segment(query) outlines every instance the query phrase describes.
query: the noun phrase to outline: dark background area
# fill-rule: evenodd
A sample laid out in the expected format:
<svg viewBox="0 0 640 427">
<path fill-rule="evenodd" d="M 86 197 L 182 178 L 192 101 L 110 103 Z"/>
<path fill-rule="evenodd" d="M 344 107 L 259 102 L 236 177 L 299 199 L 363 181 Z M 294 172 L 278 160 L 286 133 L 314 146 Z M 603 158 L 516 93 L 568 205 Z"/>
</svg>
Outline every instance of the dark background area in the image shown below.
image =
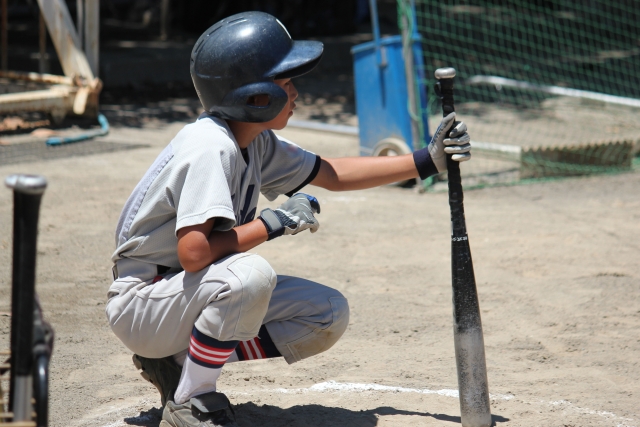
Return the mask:
<svg viewBox="0 0 640 427">
<path fill-rule="evenodd" d="M 296 80 L 302 106 L 318 105 L 319 111 L 298 117 L 326 119 L 331 116 L 342 122 L 355 114 L 351 47 L 372 39 L 368 0 L 170 0 L 168 30 L 162 35 L 161 22 L 161 0 L 100 0 L 100 41 L 99 76 L 104 84 L 100 99 L 102 110 L 113 125 L 141 125 L 153 119 L 168 121 L 189 119 L 197 115 L 200 107 L 189 73 L 189 57 L 193 45 L 202 32 L 222 18 L 244 11 L 257 10 L 272 14 L 282 21 L 294 39 L 313 39 L 323 41 L 325 48 L 323 60 L 315 71 Z M 39 8 L 36 0 L 8 0 L 8 69 L 16 71 L 39 71 Z M 383 34 L 397 34 L 396 0 L 378 0 L 379 23 Z M 46 68 L 44 72 L 61 75 L 62 71 L 52 42 L 47 35 Z M 71 17 L 76 22 L 76 0 L 66 0 Z M 340 105 L 328 111 L 323 105 Z"/>
<path fill-rule="evenodd" d="M 353 40 L 351 44 L 370 38 L 371 29 L 369 15 L 368 0 L 324 0 L 320 1 L 298 0 L 170 0 L 168 32 L 161 36 L 161 0 L 100 0 L 100 26 L 101 62 L 110 63 L 111 55 L 145 48 L 147 52 L 135 52 L 142 61 L 149 56 L 173 56 L 176 49 L 189 50 L 201 33 L 220 19 L 242 11 L 255 10 L 267 12 L 281 20 L 294 38 L 329 39 L 329 43 L 338 39 Z M 9 69 L 21 71 L 38 71 L 38 22 L 39 10 L 36 0 L 8 0 Z M 383 32 L 396 33 L 396 0 L 379 0 L 379 14 Z M 49 39 L 48 44 L 48 73 L 62 74 L 52 45 Z M 102 64 L 100 75 L 108 88 L 110 69 Z M 72 19 L 76 19 L 76 0 L 66 0 Z M 345 64 L 333 64 L 339 68 L 350 68 L 350 60 Z M 121 85 L 119 81 L 112 79 L 115 86 Z"/>
</svg>

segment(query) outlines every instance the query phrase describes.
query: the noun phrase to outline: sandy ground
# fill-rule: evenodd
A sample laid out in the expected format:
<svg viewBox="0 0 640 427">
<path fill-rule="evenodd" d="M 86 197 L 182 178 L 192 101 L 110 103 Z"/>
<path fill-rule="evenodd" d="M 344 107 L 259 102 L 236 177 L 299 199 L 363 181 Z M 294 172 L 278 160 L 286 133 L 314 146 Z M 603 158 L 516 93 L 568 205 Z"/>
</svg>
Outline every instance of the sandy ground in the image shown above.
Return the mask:
<svg viewBox="0 0 640 427">
<path fill-rule="evenodd" d="M 640 172 L 609 176 L 573 179 L 523 186 L 489 188 L 467 192 L 465 204 L 484 326 L 492 409 L 496 426 L 640 426 L 640 275 L 637 269 L 640 257 Z M 460 423 L 452 332 L 448 204 L 446 193 L 419 194 L 409 189 L 388 187 L 341 194 L 308 188 L 322 203 L 320 232 L 278 239 L 257 249 L 282 274 L 301 275 L 341 290 L 351 302 L 351 323 L 343 339 L 329 352 L 290 366 L 281 360 L 228 364 L 218 384 L 235 405 L 239 426 L 454 426 Z M 160 395 L 135 371 L 129 351 L 112 335 L 103 313 L 116 223 L 122 204 L 155 156 L 182 125 L 178 124 L 113 129 L 108 141 L 148 144 L 148 148 L 0 167 L 0 176 L 18 172 L 41 173 L 50 181 L 41 212 L 38 269 L 38 288 L 46 315 L 57 331 L 56 346 L 51 369 L 51 425 L 57 427 L 158 426 Z M 12 207 L 10 191 L 0 191 L 0 311 L 9 311 Z M 324 156 L 356 155 L 357 145 L 355 138 L 289 129 L 281 133 Z M 0 315 L 1 345 L 8 346 L 9 317 Z"/>
</svg>

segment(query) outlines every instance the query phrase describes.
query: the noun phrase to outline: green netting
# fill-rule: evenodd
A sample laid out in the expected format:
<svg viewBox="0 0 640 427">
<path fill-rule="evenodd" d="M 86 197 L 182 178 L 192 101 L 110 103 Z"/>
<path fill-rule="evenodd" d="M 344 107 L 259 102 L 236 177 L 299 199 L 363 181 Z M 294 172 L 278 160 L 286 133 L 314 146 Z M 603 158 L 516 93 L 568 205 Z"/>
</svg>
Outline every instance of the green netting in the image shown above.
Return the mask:
<svg viewBox="0 0 640 427">
<path fill-rule="evenodd" d="M 441 118 L 440 105 L 432 89 L 434 69 L 446 66 L 456 67 L 456 110 L 469 127 L 474 143 L 474 159 L 462 172 L 479 183 L 507 182 L 523 179 L 581 175 L 632 170 L 640 136 L 640 8 L 637 1 L 519 0 L 470 1 L 448 0 L 415 0 L 415 16 L 408 0 L 398 0 L 399 24 L 415 22 L 422 39 L 424 70 L 417 70 L 429 92 L 429 130 L 434 130 Z"/>
</svg>

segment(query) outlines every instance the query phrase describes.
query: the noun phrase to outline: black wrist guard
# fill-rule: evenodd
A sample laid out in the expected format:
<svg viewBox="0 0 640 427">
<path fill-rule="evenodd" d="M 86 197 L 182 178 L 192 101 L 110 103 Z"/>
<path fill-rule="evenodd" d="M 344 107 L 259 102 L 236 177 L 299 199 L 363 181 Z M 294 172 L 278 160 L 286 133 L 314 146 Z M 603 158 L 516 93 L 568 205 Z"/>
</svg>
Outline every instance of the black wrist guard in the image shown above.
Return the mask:
<svg viewBox="0 0 640 427">
<path fill-rule="evenodd" d="M 413 157 L 416 168 L 419 173 L 420 178 L 423 180 L 431 176 L 435 175 L 439 173 L 436 166 L 433 161 L 431 157 L 427 146 L 423 148 L 413 152 Z"/>
<path fill-rule="evenodd" d="M 267 208 L 262 210 L 258 218 L 263 222 L 268 233 L 268 241 L 280 236 L 284 234 L 286 227 L 297 228 L 297 223 L 289 218 L 287 215 L 280 211 Z"/>
</svg>

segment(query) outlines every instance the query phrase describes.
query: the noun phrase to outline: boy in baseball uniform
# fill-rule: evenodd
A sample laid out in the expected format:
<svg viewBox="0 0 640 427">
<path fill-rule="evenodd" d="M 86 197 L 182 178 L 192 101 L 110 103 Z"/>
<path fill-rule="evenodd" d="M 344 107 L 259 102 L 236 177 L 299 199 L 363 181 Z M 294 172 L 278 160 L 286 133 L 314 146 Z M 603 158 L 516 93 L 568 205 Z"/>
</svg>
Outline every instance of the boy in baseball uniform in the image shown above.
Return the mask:
<svg viewBox="0 0 640 427">
<path fill-rule="evenodd" d="M 323 44 L 315 41 L 293 41 L 284 26 L 272 16 L 259 12 L 247 12 L 228 17 L 209 28 L 197 41 L 191 55 L 190 73 L 205 112 L 193 123 L 185 126 L 155 160 L 126 202 L 117 225 L 113 283 L 108 291 L 107 316 L 114 333 L 134 354 L 134 363 L 160 391 L 164 409 L 161 427 L 236 426 L 227 396 L 216 391 L 216 382 L 225 363 L 282 356 L 290 364 L 328 350 L 342 335 L 348 326 L 349 310 L 347 301 L 338 291 L 306 279 L 277 274 L 265 259 L 248 251 L 275 238 L 319 230 L 320 203 L 312 196 L 299 192 L 309 184 L 335 191 L 362 189 L 434 174 L 446 170 L 446 153 L 452 153 L 455 160 L 464 161 L 470 157 L 469 137 L 464 124 L 455 120 L 455 114 L 445 117 L 428 147 L 405 156 L 324 159 L 273 133 L 285 127 L 293 112 L 298 93 L 291 79 L 311 71 L 322 58 Z M 256 211 L 259 193 L 271 201 L 284 194 L 288 197 L 279 208 Z"/>
</svg>

